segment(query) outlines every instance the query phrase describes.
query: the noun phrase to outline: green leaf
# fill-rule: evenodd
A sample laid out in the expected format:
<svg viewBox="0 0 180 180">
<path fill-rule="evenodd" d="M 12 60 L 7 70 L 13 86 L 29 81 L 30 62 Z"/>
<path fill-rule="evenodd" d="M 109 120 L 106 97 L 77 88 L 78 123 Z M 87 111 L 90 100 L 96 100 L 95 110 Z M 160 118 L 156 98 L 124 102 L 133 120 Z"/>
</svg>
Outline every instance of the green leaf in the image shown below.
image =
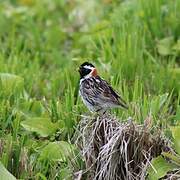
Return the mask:
<svg viewBox="0 0 180 180">
<path fill-rule="evenodd" d="M 175 126 L 177 127 L 173 127 L 171 128 L 173 139 L 174 137 L 174 146 L 178 154 L 180 154 L 180 126 Z"/>
<path fill-rule="evenodd" d="M 68 157 L 72 156 L 72 151 L 73 153 L 74 146 L 64 141 L 58 141 L 56 142 L 50 142 L 47 146 L 46 145 L 43 149 L 40 155 L 40 160 L 58 161 L 64 162 L 66 162 Z"/>
<path fill-rule="evenodd" d="M 180 52 L 180 38 L 177 42 L 172 48 L 174 50 L 178 53 Z"/>
<path fill-rule="evenodd" d="M 60 170 L 60 179 L 63 180 L 72 180 L 72 172 L 70 168 L 64 168 Z"/>
<path fill-rule="evenodd" d="M 176 121 L 180 123 L 180 104 L 177 108 L 176 114 L 174 118 Z"/>
<path fill-rule="evenodd" d="M 30 118 L 26 120 L 21 122 L 21 125 L 27 130 L 32 132 L 36 132 L 38 134 L 42 137 L 46 137 L 52 135 L 50 134 L 56 133 L 54 132 L 58 129 L 58 125 L 54 123 L 53 124 L 49 118 L 34 117 L 36 118 Z"/>
<path fill-rule="evenodd" d="M 47 180 L 47 178 L 45 177 L 46 176 L 41 173 L 39 171 L 36 175 L 36 178 L 39 179 L 43 180 Z"/>
<path fill-rule="evenodd" d="M 22 114 L 28 117 L 34 117 L 41 116 L 45 111 L 45 110 L 41 102 L 42 101 L 32 100 L 32 99 L 28 101 L 25 101 L 24 99 L 20 101 L 17 107 L 18 111 Z"/>
<path fill-rule="evenodd" d="M 1 91 L 5 96 L 9 96 L 13 94 L 18 94 L 22 92 L 24 85 L 24 79 L 21 77 L 13 74 L 5 73 L 0 73 L 0 85 Z"/>
<path fill-rule="evenodd" d="M 1 180 L 16 180 L 16 179 L 4 166 L 0 161 L 0 172 Z"/>
<path fill-rule="evenodd" d="M 148 169 L 149 176 L 148 176 L 150 180 L 156 180 L 163 177 L 167 174 L 167 172 L 171 171 L 177 168 L 177 166 L 171 163 L 169 163 L 161 156 L 159 156 L 155 158 L 151 161 L 151 165 Z"/>
<path fill-rule="evenodd" d="M 171 72 L 171 75 L 175 78 L 180 78 L 180 68 L 176 67 L 178 68 L 169 68 L 168 70 L 170 74 Z"/>
<path fill-rule="evenodd" d="M 180 157 L 177 155 L 173 154 L 169 152 L 163 152 L 162 154 L 163 156 L 168 158 L 175 162 L 179 167 L 180 165 Z"/>
<path fill-rule="evenodd" d="M 172 45 L 174 41 L 172 36 L 168 37 L 167 37 L 163 39 L 158 41 L 157 46 L 158 52 L 161 56 L 162 55 L 166 56 L 172 54 Z"/>
<path fill-rule="evenodd" d="M 152 114 L 157 114 L 159 112 L 160 108 L 162 108 L 164 104 L 165 104 L 168 99 L 168 93 L 163 94 L 158 96 L 155 96 L 152 100 L 150 106 Z"/>
</svg>

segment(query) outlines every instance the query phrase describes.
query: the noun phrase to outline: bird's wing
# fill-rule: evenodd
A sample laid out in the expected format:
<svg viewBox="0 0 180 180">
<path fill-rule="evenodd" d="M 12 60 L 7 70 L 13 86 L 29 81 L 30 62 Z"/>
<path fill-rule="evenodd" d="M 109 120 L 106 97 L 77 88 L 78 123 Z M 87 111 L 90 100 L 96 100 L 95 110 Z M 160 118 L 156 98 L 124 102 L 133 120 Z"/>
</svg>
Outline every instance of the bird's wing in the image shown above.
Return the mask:
<svg viewBox="0 0 180 180">
<path fill-rule="evenodd" d="M 104 80 L 99 77 L 101 83 L 103 84 L 100 86 L 104 88 L 102 88 L 103 90 L 103 96 L 107 98 L 114 103 L 126 109 L 128 109 L 128 107 L 126 103 L 123 99 L 110 85 Z"/>
<path fill-rule="evenodd" d="M 85 80 L 83 84 L 84 84 L 83 91 L 84 97 L 88 97 L 85 99 L 87 99 L 92 102 L 90 103 L 93 105 L 104 104 L 110 104 L 116 106 L 120 106 L 127 109 L 128 108 L 125 102 L 112 88 L 106 81 L 102 79 L 98 76 L 90 78 L 86 80 Z"/>
</svg>

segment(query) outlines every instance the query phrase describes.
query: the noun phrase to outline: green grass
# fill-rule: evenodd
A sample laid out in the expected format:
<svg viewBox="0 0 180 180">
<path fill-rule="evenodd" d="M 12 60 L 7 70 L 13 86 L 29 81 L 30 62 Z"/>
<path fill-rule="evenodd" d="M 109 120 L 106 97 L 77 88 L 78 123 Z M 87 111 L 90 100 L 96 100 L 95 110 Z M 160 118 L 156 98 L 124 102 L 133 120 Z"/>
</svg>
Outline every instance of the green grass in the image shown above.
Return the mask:
<svg viewBox="0 0 180 180">
<path fill-rule="evenodd" d="M 58 178 L 62 179 L 67 174 L 71 175 L 73 171 L 83 168 L 83 162 L 80 157 L 74 158 L 78 153 L 77 149 L 74 154 L 58 154 L 54 157 L 40 156 L 50 142 L 63 141 L 69 142 L 68 148 L 75 150 L 72 139 L 77 125 L 80 120 L 80 114 L 87 112 L 78 95 L 78 84 L 79 76 L 77 69 L 82 62 L 88 60 L 96 65 L 101 76 L 112 84 L 115 89 L 119 92 L 130 105 L 129 111 L 117 110 L 112 111 L 123 120 L 131 116 L 137 123 L 142 123 L 147 116 L 151 115 L 153 119 L 153 125 L 152 130 L 159 126 L 168 135 L 168 127 L 177 125 L 180 118 L 179 114 L 180 90 L 180 29 L 180 1 L 151 0 L 117 1 L 99 1 L 85 2 L 81 1 L 47 0 L 42 1 L 32 0 L 8 0 L 1 2 L 0 7 L 0 111 L 0 160 L 11 173 L 18 178 L 43 179 L 53 179 Z M 26 121 L 36 120 L 31 124 Z M 82 14 L 80 18 L 77 13 Z M 37 123 L 41 128 L 36 127 Z M 56 153 L 56 149 L 51 153 Z"/>
</svg>

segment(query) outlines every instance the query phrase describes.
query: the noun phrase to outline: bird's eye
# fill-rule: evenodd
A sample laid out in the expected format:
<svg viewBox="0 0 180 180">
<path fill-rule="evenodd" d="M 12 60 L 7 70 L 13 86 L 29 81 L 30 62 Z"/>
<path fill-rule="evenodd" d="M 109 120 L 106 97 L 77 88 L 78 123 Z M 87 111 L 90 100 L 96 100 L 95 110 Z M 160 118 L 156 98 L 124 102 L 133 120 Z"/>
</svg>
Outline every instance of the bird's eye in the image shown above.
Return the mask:
<svg viewBox="0 0 180 180">
<path fill-rule="evenodd" d="M 85 69 L 85 71 L 88 75 L 91 71 L 90 69 Z"/>
<path fill-rule="evenodd" d="M 83 74 L 86 75 L 90 73 L 92 71 L 90 69 L 84 68 L 83 70 Z"/>
</svg>

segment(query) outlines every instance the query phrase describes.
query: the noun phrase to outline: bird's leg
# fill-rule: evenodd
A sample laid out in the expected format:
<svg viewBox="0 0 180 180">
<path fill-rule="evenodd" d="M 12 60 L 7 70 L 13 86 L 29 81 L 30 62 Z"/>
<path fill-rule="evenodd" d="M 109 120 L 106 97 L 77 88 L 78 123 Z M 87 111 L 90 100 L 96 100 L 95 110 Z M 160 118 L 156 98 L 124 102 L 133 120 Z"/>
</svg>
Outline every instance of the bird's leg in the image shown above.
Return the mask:
<svg viewBox="0 0 180 180">
<path fill-rule="evenodd" d="M 96 112 L 99 116 L 103 116 L 107 114 L 108 110 L 107 112 L 107 109 L 106 109 L 101 108 L 96 111 Z"/>
<path fill-rule="evenodd" d="M 95 120 L 96 119 L 102 114 L 102 108 L 100 108 L 95 111 L 91 113 L 93 113 L 92 116 Z"/>
</svg>

